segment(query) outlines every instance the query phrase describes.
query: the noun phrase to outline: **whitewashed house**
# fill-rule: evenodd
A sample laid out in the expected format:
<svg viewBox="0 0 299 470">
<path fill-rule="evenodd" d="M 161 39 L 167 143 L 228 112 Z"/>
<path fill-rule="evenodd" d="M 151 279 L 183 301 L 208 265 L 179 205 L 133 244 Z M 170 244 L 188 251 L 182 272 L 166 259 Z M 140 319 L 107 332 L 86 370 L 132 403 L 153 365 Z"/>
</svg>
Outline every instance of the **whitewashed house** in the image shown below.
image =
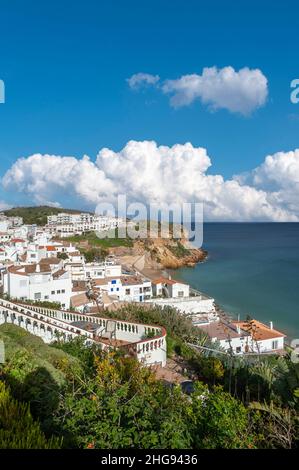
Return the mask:
<svg viewBox="0 0 299 470">
<path fill-rule="evenodd" d="M 58 265 L 60 264 L 52 265 L 45 263 L 22 265 L 19 266 L 15 265 L 8 267 L 3 275 L 3 292 L 8 294 L 12 298 L 23 300 L 31 300 L 42 301 L 59 302 L 62 308 L 68 309 L 70 306 L 70 300 L 72 293 L 72 282 L 69 274 Z"/>
<path fill-rule="evenodd" d="M 268 326 L 256 320 L 246 321 L 234 321 L 230 322 L 221 320 L 210 323 L 206 325 L 198 326 L 202 331 L 208 335 L 212 342 L 218 342 L 223 349 L 238 355 L 254 353 L 278 353 L 283 351 L 284 347 L 284 341 L 285 335 L 277 330 L 274 330 L 272 323 Z"/>
<path fill-rule="evenodd" d="M 188 284 L 178 281 L 162 277 L 152 281 L 152 285 L 153 295 L 157 297 L 165 297 L 176 298 L 189 297 L 190 293 L 190 289 Z"/>
<path fill-rule="evenodd" d="M 99 279 L 107 277 L 117 277 L 121 276 L 122 271 L 122 267 L 120 264 L 116 264 L 112 261 L 105 261 L 101 263 L 85 263 L 84 267 L 85 271 L 85 275 L 86 279 Z"/>
<path fill-rule="evenodd" d="M 246 346 L 246 352 L 258 352 L 262 353 L 273 352 L 280 352 L 284 350 L 284 342 L 286 335 L 278 330 L 274 329 L 272 321 L 267 325 L 257 320 L 253 319 L 248 322 L 242 321 L 235 321 L 231 322 L 236 326 L 236 328 L 249 333 L 250 337 Z"/>
<path fill-rule="evenodd" d="M 11 237 L 11 236 L 8 232 L 4 231 L 0 231 L 0 243 L 9 241 Z"/>
<path fill-rule="evenodd" d="M 65 260 L 64 263 L 64 269 L 69 272 L 71 277 L 72 281 L 76 281 L 85 280 L 85 272 L 84 263 L 76 263 Z"/>
<path fill-rule="evenodd" d="M 152 297 L 152 292 L 151 281 L 138 275 L 132 276 L 117 276 L 108 278 L 98 279 L 92 280 L 92 283 L 95 288 L 98 288 L 104 291 L 110 296 L 115 296 L 118 300 L 122 301 L 135 302 L 144 302 Z"/>
</svg>

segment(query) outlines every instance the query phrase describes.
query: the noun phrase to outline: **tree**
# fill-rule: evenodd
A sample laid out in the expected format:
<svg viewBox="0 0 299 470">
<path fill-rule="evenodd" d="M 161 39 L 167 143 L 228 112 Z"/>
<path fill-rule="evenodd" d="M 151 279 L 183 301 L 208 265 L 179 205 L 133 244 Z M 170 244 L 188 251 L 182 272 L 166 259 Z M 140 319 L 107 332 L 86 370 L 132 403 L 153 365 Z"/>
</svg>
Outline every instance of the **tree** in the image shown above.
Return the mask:
<svg viewBox="0 0 299 470">
<path fill-rule="evenodd" d="M 93 377 L 80 377 L 75 385 L 69 388 L 62 401 L 57 418 L 59 422 L 63 421 L 64 433 L 73 436 L 73 440 L 66 441 L 68 446 L 73 447 L 86 448 L 90 447 L 102 449 L 125 448 L 187 448 L 191 446 L 192 439 L 187 418 L 190 403 L 179 387 L 168 389 L 160 382 L 156 380 L 152 371 L 140 365 L 135 359 L 124 357 L 120 353 L 111 352 L 97 354 L 95 358 L 95 373 Z"/>
<path fill-rule="evenodd" d="M 257 419 L 257 433 L 260 437 L 260 445 L 264 448 L 282 448 L 291 449 L 295 443 L 296 435 L 298 435 L 298 417 L 291 409 L 279 407 L 272 402 L 270 404 L 264 403 L 254 402 L 250 404 L 250 408 L 258 412 L 259 421 Z"/>
<path fill-rule="evenodd" d="M 68 254 L 64 252 L 60 252 L 58 253 L 57 254 L 57 258 L 65 260 L 68 259 Z"/>
<path fill-rule="evenodd" d="M 32 418 L 28 404 L 20 403 L 11 397 L 10 393 L 3 382 L 0 382 L 0 449 L 52 449 L 61 447 L 61 440 L 53 437 L 47 440 L 40 428 L 39 423 Z"/>
<path fill-rule="evenodd" d="M 196 448 L 251 448 L 255 446 L 254 438 L 253 434 L 249 431 L 249 415 L 248 411 L 243 404 L 234 398 L 220 387 L 216 387 L 212 392 L 208 392 L 207 388 L 202 389 L 198 395 L 198 399 L 192 401 L 193 409 L 192 413 L 195 439 L 194 446 Z"/>
</svg>

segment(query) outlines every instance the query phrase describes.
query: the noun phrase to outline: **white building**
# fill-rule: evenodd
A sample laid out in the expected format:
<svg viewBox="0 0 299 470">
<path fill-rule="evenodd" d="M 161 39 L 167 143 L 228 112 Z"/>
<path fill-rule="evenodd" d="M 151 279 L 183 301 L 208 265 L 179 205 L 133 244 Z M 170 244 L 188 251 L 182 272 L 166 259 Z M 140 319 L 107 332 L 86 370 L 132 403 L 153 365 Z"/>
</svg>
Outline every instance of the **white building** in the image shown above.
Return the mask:
<svg viewBox="0 0 299 470">
<path fill-rule="evenodd" d="M 230 351 L 238 355 L 254 353 L 278 353 L 284 350 L 284 342 L 285 334 L 273 329 L 273 325 L 272 323 L 268 326 L 256 320 L 251 320 L 250 322 L 240 321 L 235 321 L 229 322 L 227 321 L 220 320 L 204 325 L 198 327 L 208 335 L 212 342 L 218 342 L 225 351 Z"/>
<path fill-rule="evenodd" d="M 82 262 L 76 263 L 78 262 L 71 262 L 67 260 L 65 261 L 64 262 L 64 269 L 69 272 L 72 280 L 73 281 L 85 280 L 85 274 L 84 263 Z"/>
<path fill-rule="evenodd" d="M 251 351 L 263 353 L 272 352 L 280 352 L 284 350 L 284 340 L 286 336 L 285 334 L 273 328 L 273 322 L 269 322 L 269 326 L 257 320 L 253 319 L 248 322 L 242 321 L 233 321 L 233 323 L 236 327 L 236 328 L 249 333 L 250 335 L 250 340 L 249 340 L 246 348 L 246 352 L 251 352 Z"/>
<path fill-rule="evenodd" d="M 2 227 L 4 223 L 7 227 L 7 228 L 20 226 L 23 225 L 23 219 L 22 217 L 14 216 L 7 217 L 3 212 L 1 213 L 0 214 L 0 227 Z M 1 228 L 0 228 L 1 231 L 3 229 Z"/>
<path fill-rule="evenodd" d="M 85 263 L 84 267 L 85 273 L 85 279 L 99 279 L 109 277 L 117 277 L 121 276 L 122 270 L 122 266 L 111 261 L 105 261 L 101 263 Z"/>
<path fill-rule="evenodd" d="M 10 240 L 11 236 L 12 235 L 5 231 L 0 231 L 0 242 L 3 243 L 1 242 L 6 242 Z"/>
<path fill-rule="evenodd" d="M 106 292 L 109 296 L 115 296 L 118 300 L 122 301 L 135 302 L 144 302 L 152 297 L 152 292 L 151 281 L 138 275 L 132 276 L 123 276 L 106 278 L 100 279 L 96 279 L 91 281 L 95 289 L 97 288 L 102 290 Z"/>
<path fill-rule="evenodd" d="M 60 214 L 48 216 L 48 224 L 45 229 L 49 234 L 65 238 L 74 235 L 80 235 L 88 231 L 97 231 L 99 232 L 114 229 L 124 222 L 123 219 L 119 219 L 115 217 L 93 215 L 88 213 L 74 214 L 60 213 Z"/>
<path fill-rule="evenodd" d="M 211 314 L 215 315 L 215 303 L 214 299 L 208 296 L 201 294 L 201 295 L 186 297 L 164 298 L 153 298 L 147 302 L 149 302 L 162 307 L 167 306 L 177 309 L 180 313 L 188 316 L 194 318 L 194 323 L 201 319 L 200 318 L 199 314 Z"/>
<path fill-rule="evenodd" d="M 69 259 L 64 260 L 64 268 L 71 273 L 72 281 L 95 279 L 102 279 L 108 277 L 117 277 L 121 276 L 122 268 L 120 264 L 116 264 L 112 262 L 89 263 L 85 263 L 84 257 L 77 259 L 76 255 L 74 256 L 69 255 Z"/>
<path fill-rule="evenodd" d="M 152 281 L 153 295 L 157 297 L 165 297 L 176 298 L 189 297 L 190 293 L 190 289 L 188 284 L 178 281 L 162 277 Z"/>
<path fill-rule="evenodd" d="M 8 294 L 12 298 L 23 300 L 31 300 L 42 301 L 59 302 L 62 308 L 68 309 L 70 306 L 70 300 L 72 293 L 72 282 L 69 273 L 62 269 L 60 263 L 52 264 L 42 262 L 38 264 L 21 265 L 19 266 L 15 265 L 8 267 L 3 275 L 3 292 Z"/>
<path fill-rule="evenodd" d="M 49 225 L 56 224 L 65 224 L 84 223 L 90 223 L 94 222 L 94 215 L 93 215 L 89 213 L 60 213 L 55 215 L 51 215 L 47 217 L 47 222 Z"/>
</svg>

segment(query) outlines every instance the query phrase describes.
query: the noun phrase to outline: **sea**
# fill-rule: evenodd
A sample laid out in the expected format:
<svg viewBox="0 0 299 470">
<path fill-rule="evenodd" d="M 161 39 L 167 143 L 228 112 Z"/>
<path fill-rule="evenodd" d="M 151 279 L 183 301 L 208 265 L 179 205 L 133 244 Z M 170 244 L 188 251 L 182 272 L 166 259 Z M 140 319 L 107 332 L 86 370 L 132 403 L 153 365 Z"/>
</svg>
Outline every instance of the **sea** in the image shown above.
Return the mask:
<svg viewBox="0 0 299 470">
<path fill-rule="evenodd" d="M 189 283 L 192 287 L 212 296 L 223 309 L 234 317 L 246 318 L 247 314 L 267 324 L 272 321 L 275 328 L 287 334 L 288 341 L 299 338 L 299 223 L 205 223 L 203 230 L 203 248 L 208 251 L 208 257 L 206 261 L 198 264 L 193 268 L 182 268 L 172 272 L 173 277 Z"/>
</svg>

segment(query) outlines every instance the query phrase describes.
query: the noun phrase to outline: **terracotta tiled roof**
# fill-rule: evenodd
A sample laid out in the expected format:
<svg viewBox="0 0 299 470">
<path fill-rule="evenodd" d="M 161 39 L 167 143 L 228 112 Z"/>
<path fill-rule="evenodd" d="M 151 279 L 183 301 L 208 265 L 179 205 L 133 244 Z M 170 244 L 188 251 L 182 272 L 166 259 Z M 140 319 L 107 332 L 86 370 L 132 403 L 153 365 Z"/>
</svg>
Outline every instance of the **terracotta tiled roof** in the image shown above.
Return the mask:
<svg viewBox="0 0 299 470">
<path fill-rule="evenodd" d="M 73 291 L 75 291 L 86 290 L 87 286 L 87 282 L 84 280 L 77 280 L 73 281 Z"/>
<path fill-rule="evenodd" d="M 155 284 L 165 284 L 169 285 L 180 284 L 187 284 L 185 283 L 184 282 L 170 279 L 163 277 L 162 277 L 152 280 L 152 283 Z"/>
<path fill-rule="evenodd" d="M 216 321 L 210 323 L 207 325 L 198 326 L 198 328 L 208 335 L 211 338 L 216 338 L 219 340 L 225 340 L 229 338 L 236 338 L 244 336 L 249 336 L 249 333 L 246 333 L 242 328 L 239 334 L 235 325 L 221 321 Z"/>
<path fill-rule="evenodd" d="M 79 293 L 81 294 L 77 294 L 71 297 L 70 302 L 71 300 L 71 305 L 74 307 L 78 307 L 92 302 L 87 298 L 87 297 L 85 293 Z"/>
<path fill-rule="evenodd" d="M 121 279 L 122 285 L 127 286 L 125 285 L 129 285 L 144 284 L 142 283 L 146 280 L 139 276 L 122 276 Z"/>
<path fill-rule="evenodd" d="M 66 272 L 68 272 L 63 269 L 59 269 L 59 270 L 53 273 L 53 278 L 58 278 L 65 274 Z"/>
<path fill-rule="evenodd" d="M 31 264 L 29 265 L 25 265 L 17 266 L 13 265 L 8 268 L 8 271 L 16 274 L 26 276 L 29 274 L 37 273 L 39 272 L 43 273 L 50 272 L 49 267 L 49 265 L 40 265 L 39 267 L 40 271 L 36 271 L 37 264 Z"/>
<path fill-rule="evenodd" d="M 47 258 L 43 258 L 40 260 L 40 264 L 45 264 L 49 265 L 54 264 L 59 264 L 61 263 L 61 259 L 60 259 L 56 257 L 51 257 Z"/>
<path fill-rule="evenodd" d="M 285 334 L 266 325 L 262 323 L 257 320 L 254 319 L 249 322 L 239 321 L 234 321 L 233 323 L 240 326 L 240 328 L 251 333 L 253 338 L 255 341 L 259 341 L 276 338 L 281 337 L 285 337 L 286 335 Z"/>
</svg>

